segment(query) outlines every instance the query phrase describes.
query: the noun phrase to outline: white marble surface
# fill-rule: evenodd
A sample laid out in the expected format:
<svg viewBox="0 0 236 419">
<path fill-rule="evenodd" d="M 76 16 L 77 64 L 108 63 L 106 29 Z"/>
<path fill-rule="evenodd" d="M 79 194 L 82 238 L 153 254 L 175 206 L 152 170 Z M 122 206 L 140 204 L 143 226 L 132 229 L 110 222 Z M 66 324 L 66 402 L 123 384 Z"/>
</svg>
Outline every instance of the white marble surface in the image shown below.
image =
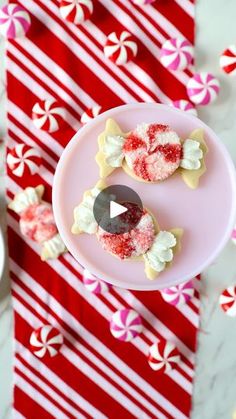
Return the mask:
<svg viewBox="0 0 236 419">
<path fill-rule="evenodd" d="M 229 243 L 218 259 L 203 275 L 202 290 L 201 328 L 197 358 L 196 378 L 194 389 L 192 419 L 231 419 L 236 408 L 236 319 L 229 318 L 222 313 L 217 304 L 219 293 L 228 285 L 236 282 L 236 248 L 233 244 Z M 236 78 L 232 79 L 222 74 L 219 68 L 218 59 L 220 52 L 231 43 L 236 42 L 236 0 L 197 0 L 197 31 L 196 54 L 198 69 L 210 71 L 220 78 L 222 89 L 220 97 L 216 104 L 200 110 L 199 116 L 215 130 L 230 152 L 236 164 Z M 12 383 L 12 339 L 13 321 L 9 291 L 9 281 L 6 267 L 0 286 L 0 419 L 7 419 L 11 417 Z M 4 174 L 3 159 L 4 147 L 0 144 L 0 222 L 5 230 L 5 224 Z M 1 65 L 0 74 L 0 137 L 3 137 L 5 130 L 5 110 L 3 65 Z M 1 64 L 3 57 L 3 42 L 0 41 L 0 52 Z M 6 2 L 4 0 L 0 0 L 0 5 Z"/>
<path fill-rule="evenodd" d="M 194 390 L 192 419 L 229 419 L 233 417 L 233 413 L 236 409 L 236 318 L 229 318 L 218 308 L 218 297 L 221 290 L 231 284 L 236 284 L 236 247 L 230 242 L 214 264 L 204 273 L 201 309 L 201 326 L 202 332 L 199 333 L 199 346 L 197 356 L 196 378 Z M 197 0 L 197 31 L 196 48 L 197 68 L 202 70 L 211 71 L 220 79 L 222 90 L 218 101 L 213 105 L 201 110 L 198 115 L 216 131 L 219 137 L 229 150 L 236 165 L 236 78 L 230 78 L 222 73 L 218 65 L 218 58 L 221 52 L 229 45 L 236 42 L 236 27 L 235 23 L 236 11 L 236 0 Z"/>
</svg>

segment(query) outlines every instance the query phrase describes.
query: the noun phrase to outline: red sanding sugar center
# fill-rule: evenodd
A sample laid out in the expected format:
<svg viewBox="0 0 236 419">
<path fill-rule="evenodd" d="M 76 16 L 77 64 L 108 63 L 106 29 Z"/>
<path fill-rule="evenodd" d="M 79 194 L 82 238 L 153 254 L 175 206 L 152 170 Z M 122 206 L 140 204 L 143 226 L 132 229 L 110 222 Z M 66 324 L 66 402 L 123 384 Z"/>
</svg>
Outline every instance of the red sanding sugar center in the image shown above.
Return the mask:
<svg viewBox="0 0 236 419">
<path fill-rule="evenodd" d="M 123 213 L 118 216 L 119 221 L 130 226 L 131 224 L 134 228 L 142 216 L 143 212 L 143 211 L 136 203 L 126 202 L 119 202 L 128 209 L 128 211 Z"/>
<path fill-rule="evenodd" d="M 105 250 L 117 256 L 121 259 L 124 259 L 141 255 L 145 253 L 151 246 L 154 240 L 155 235 L 155 231 L 153 221 L 151 216 L 144 209 L 143 215 L 137 227 L 130 231 L 123 234 L 116 234 L 108 233 L 103 230 L 99 227 L 98 235 L 98 239 L 102 245 Z"/>
<path fill-rule="evenodd" d="M 102 237 L 102 241 L 104 245 L 105 250 L 106 250 L 116 255 L 120 258 L 123 259 L 131 257 L 133 252 L 135 251 L 135 249 L 131 239 L 129 233 L 121 234 L 120 235 L 105 233 Z"/>
<path fill-rule="evenodd" d="M 164 180 L 174 173 L 174 171 L 178 168 L 182 154 L 182 147 L 178 136 L 168 125 L 158 124 L 140 124 L 127 138 L 124 145 L 123 150 L 128 165 L 137 176 L 147 181 L 153 181 Z"/>
<path fill-rule="evenodd" d="M 134 151 L 142 147 L 146 149 L 147 148 L 147 144 L 137 135 L 135 133 L 131 133 L 127 139 L 126 139 L 123 147 L 123 151 L 124 153 L 127 152 Z"/>
<path fill-rule="evenodd" d="M 154 151 L 155 152 L 159 151 L 160 152 L 164 155 L 166 161 L 169 162 L 175 163 L 180 160 L 182 152 L 182 148 L 181 144 L 167 144 L 163 145 L 158 145 Z"/>
<path fill-rule="evenodd" d="M 149 138 L 150 144 L 152 144 L 156 139 L 156 135 L 157 137 L 158 133 L 161 133 L 170 131 L 170 129 L 168 125 L 158 124 L 150 124 L 147 131 L 147 134 Z"/>
<path fill-rule="evenodd" d="M 57 234 L 57 228 L 55 223 L 51 206 L 46 204 L 32 204 L 27 209 L 22 212 L 20 219 L 20 226 L 22 234 L 27 237 L 39 243 L 41 243 L 50 239 Z"/>
<path fill-rule="evenodd" d="M 146 161 L 145 162 L 146 156 L 144 155 L 140 155 L 142 156 L 137 157 L 133 164 L 133 170 L 136 175 L 147 181 L 151 181 L 151 175 L 149 172 Z"/>
</svg>

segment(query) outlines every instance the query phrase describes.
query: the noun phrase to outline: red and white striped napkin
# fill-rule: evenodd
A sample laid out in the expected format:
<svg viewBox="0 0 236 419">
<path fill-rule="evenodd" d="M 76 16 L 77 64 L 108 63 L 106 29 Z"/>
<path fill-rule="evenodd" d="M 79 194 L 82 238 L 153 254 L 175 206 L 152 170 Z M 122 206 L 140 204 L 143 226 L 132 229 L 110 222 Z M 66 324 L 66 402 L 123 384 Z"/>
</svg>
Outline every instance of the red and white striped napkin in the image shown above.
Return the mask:
<svg viewBox="0 0 236 419">
<path fill-rule="evenodd" d="M 187 305 L 177 308 L 165 303 L 158 292 L 133 292 L 115 288 L 103 295 L 94 295 L 85 288 L 81 279 L 81 268 L 69 253 L 56 260 L 42 262 L 39 256 L 40 250 L 38 245 L 21 236 L 17 215 L 10 211 L 8 217 L 10 266 L 15 316 L 14 399 L 15 418 L 95 418 L 126 419 L 133 418 L 182 419 L 189 418 L 192 398 L 197 327 L 199 323 L 199 299 L 197 294 Z M 171 73 L 161 65 L 159 57 L 160 45 L 168 38 L 182 36 L 194 43 L 194 0 L 159 0 L 148 6 L 137 6 L 128 0 L 94 0 L 94 11 L 91 20 L 80 26 L 76 26 L 63 20 L 59 12 L 59 0 L 18 0 L 19 4 L 26 8 L 31 15 L 32 25 L 26 37 L 9 41 L 7 49 L 8 107 L 8 121 L 9 149 L 21 142 L 40 149 L 42 157 L 41 173 L 31 179 L 19 178 L 8 172 L 8 198 L 23 188 L 41 183 L 46 187 L 45 200 L 50 202 L 53 174 L 63 149 L 80 125 L 79 121 L 84 110 L 95 105 L 101 105 L 103 109 L 137 101 L 170 103 L 171 100 L 187 99 L 185 86 L 191 74 L 191 70 Z M 120 67 L 104 58 L 103 45 L 109 32 L 125 29 L 132 33 L 138 41 L 138 54 L 134 61 Z M 150 369 L 146 358 L 148 347 L 160 337 L 174 341 L 181 352 L 182 362 L 176 370 L 161 376 Z M 54 97 L 66 108 L 66 123 L 60 131 L 50 134 L 36 128 L 32 122 L 31 114 L 33 106 L 37 101 Z M 133 307 L 143 318 L 144 332 L 130 343 L 118 342 L 109 332 L 109 321 L 113 312 L 124 307 Z M 64 337 L 64 343 L 59 354 L 53 358 L 39 359 L 31 353 L 29 343 L 31 332 L 44 324 L 50 324 L 58 328 Z"/>
</svg>

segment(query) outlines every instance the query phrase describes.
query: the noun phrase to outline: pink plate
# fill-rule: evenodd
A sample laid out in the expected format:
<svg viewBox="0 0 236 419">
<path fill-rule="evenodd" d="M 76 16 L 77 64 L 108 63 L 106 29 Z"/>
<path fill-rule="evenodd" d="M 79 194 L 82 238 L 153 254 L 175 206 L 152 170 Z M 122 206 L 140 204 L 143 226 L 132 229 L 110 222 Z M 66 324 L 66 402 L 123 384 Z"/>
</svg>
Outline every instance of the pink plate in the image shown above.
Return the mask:
<svg viewBox="0 0 236 419">
<path fill-rule="evenodd" d="M 220 140 L 209 127 L 197 118 L 186 113 L 163 105 L 155 104 L 130 104 L 112 109 L 100 115 L 83 127 L 79 131 L 69 143 L 61 156 L 55 175 L 53 191 L 53 206 L 58 229 L 68 249 L 80 264 L 101 279 L 120 287 L 139 290 L 155 290 L 175 285 L 188 280 L 203 270 L 214 260 L 226 243 L 232 231 L 236 208 L 236 194 L 234 166 L 228 153 Z M 105 129 L 105 121 L 109 118 L 114 118 L 125 132 L 130 131 L 140 122 L 169 124 L 182 138 L 186 138 L 194 129 L 203 128 L 209 149 L 206 159 L 207 171 L 200 180 L 200 186 L 195 190 L 190 189 L 183 181 L 180 175 L 175 175 L 160 184 L 149 184 L 138 182 L 130 177 L 121 169 L 117 169 L 107 180 L 107 185 L 124 184 L 134 189 L 140 196 L 144 204 L 156 217 L 161 229 L 169 229 L 175 227 L 180 227 L 184 229 L 181 252 L 175 256 L 173 265 L 152 282 L 147 279 L 144 272 L 144 263 L 140 261 L 121 261 L 105 252 L 100 245 L 95 236 L 84 234 L 77 236 L 72 235 L 70 231 L 73 220 L 73 209 L 81 201 L 84 192 L 94 186 L 99 179 L 99 169 L 94 158 L 98 150 L 97 137 Z"/>
</svg>

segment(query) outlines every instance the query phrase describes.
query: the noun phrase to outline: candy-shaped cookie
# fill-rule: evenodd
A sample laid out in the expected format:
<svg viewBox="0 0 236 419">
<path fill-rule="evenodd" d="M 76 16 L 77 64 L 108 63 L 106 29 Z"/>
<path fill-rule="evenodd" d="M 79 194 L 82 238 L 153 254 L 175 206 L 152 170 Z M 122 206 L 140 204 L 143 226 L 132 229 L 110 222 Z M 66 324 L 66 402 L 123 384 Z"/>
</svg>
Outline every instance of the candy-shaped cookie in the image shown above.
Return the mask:
<svg viewBox="0 0 236 419">
<path fill-rule="evenodd" d="M 150 346 L 149 351 L 148 358 L 148 362 L 151 368 L 155 371 L 162 373 L 167 373 L 176 368 L 180 362 L 180 353 L 174 344 L 169 341 L 163 339 L 156 343 Z"/>
<path fill-rule="evenodd" d="M 179 136 L 172 128 L 167 125 L 156 123 L 141 123 L 134 129 L 128 133 L 124 133 L 113 119 L 108 119 L 106 123 L 105 129 L 98 138 L 99 150 L 96 156 L 96 160 L 100 168 L 100 177 L 105 178 L 113 172 L 116 168 L 122 167 L 127 173 L 138 181 L 147 182 L 159 182 L 164 180 L 171 176 L 178 170 L 189 187 L 196 188 L 200 178 L 205 171 L 204 157 L 207 152 L 207 148 L 203 134 L 203 129 L 196 130 L 190 134 L 188 138 L 182 140 Z"/>
<path fill-rule="evenodd" d="M 119 33 L 113 32 L 108 35 L 106 43 L 104 47 L 104 52 L 105 56 L 118 65 L 123 65 L 134 58 L 137 54 L 138 49 L 137 44 L 134 38 L 128 31 L 123 31 Z"/>
<path fill-rule="evenodd" d="M 168 68 L 170 70 L 183 70 L 187 68 L 191 64 L 193 60 L 193 46 L 188 40 L 180 38 L 172 38 L 166 41 L 162 45 L 160 58 L 162 63 L 164 67 Z"/>
<path fill-rule="evenodd" d="M 221 55 L 220 60 L 220 65 L 223 71 L 227 74 L 231 76 L 236 76 L 236 44 L 232 44 L 234 45 L 230 45 Z"/>
<path fill-rule="evenodd" d="M 30 14 L 21 6 L 15 3 L 11 3 L 4 6 L 0 9 L 0 33 L 8 39 L 14 39 L 25 35 L 29 29 L 31 24 Z"/>
<path fill-rule="evenodd" d="M 227 288 L 221 293 L 219 300 L 219 304 L 222 309 L 225 313 L 226 314 L 231 317 L 235 317 L 236 315 L 236 286 L 231 286 Z"/>
<path fill-rule="evenodd" d="M 131 309 L 123 309 L 115 312 L 112 317 L 110 324 L 110 330 L 113 336 L 117 339 L 122 341 L 129 342 L 142 332 L 143 327 L 141 318 L 139 314 L 135 310 Z"/>
<path fill-rule="evenodd" d="M 195 116 L 197 116 L 197 111 L 195 107 L 190 101 L 183 99 L 179 100 L 177 100 L 172 102 L 171 106 L 172 106 L 177 109 L 184 111 L 189 114 Z"/>
<path fill-rule="evenodd" d="M 38 102 L 33 106 L 32 113 L 32 117 L 34 125 L 39 129 L 52 133 L 58 131 L 60 127 L 64 124 L 65 118 L 65 110 L 56 100 L 52 99 L 48 99 L 46 100 L 42 100 Z"/>
<path fill-rule="evenodd" d="M 178 307 L 182 305 L 187 303 L 194 295 L 194 285 L 192 280 L 176 286 L 171 286 L 173 287 L 163 289 L 160 291 L 163 299 L 170 304 L 175 306 Z"/>
<path fill-rule="evenodd" d="M 93 12 L 93 4 L 92 0 L 61 0 L 60 3 L 60 13 L 63 19 L 64 19 L 77 25 L 82 23 L 86 20 L 89 19 Z"/>
<path fill-rule="evenodd" d="M 216 99 L 219 93 L 220 85 L 218 79 L 211 74 L 206 72 L 202 72 L 200 73 L 196 73 L 193 77 L 189 79 L 187 86 L 187 92 L 190 100 L 197 105 L 207 105 L 213 103 Z"/>
<path fill-rule="evenodd" d="M 82 115 L 80 120 L 83 125 L 89 122 L 101 113 L 102 113 L 102 107 L 98 105 L 96 105 L 91 108 L 88 108 Z"/>
<path fill-rule="evenodd" d="M 58 232 L 54 218 L 51 204 L 43 201 L 42 198 L 44 191 L 44 185 L 40 185 L 35 188 L 29 187 L 15 195 L 14 199 L 10 203 L 8 207 L 20 216 L 19 224 L 22 235 L 42 245 L 41 258 L 43 260 L 54 258 L 56 258 L 63 253 L 66 252 L 66 248 Z"/>
<path fill-rule="evenodd" d="M 57 355 L 63 343 L 63 337 L 61 333 L 54 327 L 50 325 L 45 325 L 33 331 L 30 337 L 30 348 L 34 355 L 39 358 L 43 358 L 47 356 L 52 357 Z"/>
<path fill-rule="evenodd" d="M 18 144 L 8 152 L 6 161 L 9 168 L 16 177 L 22 177 L 35 174 L 39 171 L 39 167 L 41 163 L 41 157 L 40 152 L 36 149 L 29 146 L 25 144 Z"/>
<path fill-rule="evenodd" d="M 111 286 L 107 283 L 97 278 L 93 275 L 86 269 L 84 269 L 83 274 L 83 282 L 86 288 L 86 289 L 95 294 L 103 294 L 109 291 L 110 287 Z"/>
<path fill-rule="evenodd" d="M 103 181 L 99 181 L 94 188 L 85 192 L 82 201 L 74 210 L 74 223 L 72 227 L 72 234 L 79 234 L 83 233 L 92 234 L 96 234 L 98 240 L 104 250 L 112 255 L 122 260 L 142 259 L 145 264 L 145 272 L 147 277 L 151 280 L 156 278 L 158 274 L 166 269 L 172 262 L 174 258 L 174 254 L 180 249 L 180 241 L 183 233 L 182 229 L 173 229 L 169 231 L 161 231 L 156 221 L 153 216 L 147 209 L 143 209 L 136 226 L 130 230 L 120 234 L 114 234 L 103 229 L 97 222 L 94 215 L 93 209 L 96 198 L 99 194 L 106 186 Z M 115 218 L 121 223 L 129 222 L 125 218 L 129 212 L 120 215 Z M 129 209 L 130 202 L 122 203 Z"/>
</svg>

